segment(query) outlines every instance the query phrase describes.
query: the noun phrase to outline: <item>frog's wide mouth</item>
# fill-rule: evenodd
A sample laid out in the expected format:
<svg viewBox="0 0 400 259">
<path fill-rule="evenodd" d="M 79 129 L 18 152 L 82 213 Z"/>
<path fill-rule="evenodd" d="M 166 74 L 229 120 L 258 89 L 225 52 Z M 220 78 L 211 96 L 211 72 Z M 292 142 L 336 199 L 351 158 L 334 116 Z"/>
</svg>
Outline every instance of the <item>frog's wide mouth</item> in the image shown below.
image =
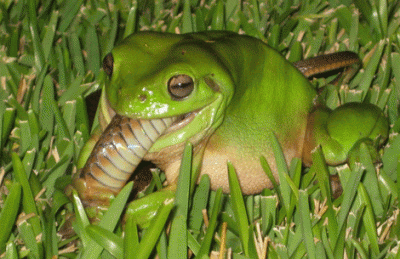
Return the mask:
<svg viewBox="0 0 400 259">
<path fill-rule="evenodd" d="M 193 121 L 199 112 L 202 108 L 186 113 L 179 115 L 173 117 L 175 117 L 174 121 L 171 126 L 167 128 L 165 132 L 161 135 L 166 135 L 170 133 L 175 132 L 182 129 Z M 104 98 L 104 102 L 106 109 L 102 110 L 100 113 L 100 122 L 101 120 L 103 131 L 115 115 L 118 114 L 111 106 L 108 99 Z M 154 118 L 147 118 L 143 120 L 151 120 Z M 144 119 L 142 118 L 131 118 L 134 119 Z M 165 117 L 163 118 L 167 118 L 169 117 Z M 123 116 L 125 115 L 120 115 Z"/>
<path fill-rule="evenodd" d="M 175 132 L 182 129 L 186 126 L 191 122 L 193 121 L 196 116 L 198 112 L 199 111 L 195 111 L 187 113 L 177 116 L 177 118 L 172 124 L 169 128 L 167 128 L 163 135 L 166 135 L 172 132 Z"/>
<path fill-rule="evenodd" d="M 97 188 L 103 189 L 105 188 L 117 194 L 124 185 L 138 165 L 150 153 L 156 153 L 167 147 L 171 147 L 177 144 L 182 143 L 196 135 L 199 140 L 205 134 L 208 123 L 204 118 L 204 114 L 208 115 L 206 106 L 184 114 L 160 118 L 131 118 L 127 116 L 117 114 L 109 105 L 109 103 L 103 99 L 103 103 L 99 118 L 100 123 L 106 124 L 103 131 L 81 171 L 81 177 L 86 182 L 88 195 L 93 192 L 97 192 Z M 175 148 L 166 150 L 170 153 Z"/>
</svg>

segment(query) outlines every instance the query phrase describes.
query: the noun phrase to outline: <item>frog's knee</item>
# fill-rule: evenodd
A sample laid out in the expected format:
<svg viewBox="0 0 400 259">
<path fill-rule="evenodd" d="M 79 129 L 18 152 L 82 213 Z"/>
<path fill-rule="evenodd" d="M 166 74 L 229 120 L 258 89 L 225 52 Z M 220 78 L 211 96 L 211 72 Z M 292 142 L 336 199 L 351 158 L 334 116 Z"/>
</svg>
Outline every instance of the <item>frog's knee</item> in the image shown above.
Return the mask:
<svg viewBox="0 0 400 259">
<path fill-rule="evenodd" d="M 349 103 L 343 105 L 332 111 L 327 121 L 327 130 L 329 135 L 343 145 L 344 149 L 349 150 L 359 141 L 366 138 L 371 139 L 376 146 L 383 144 L 386 140 L 388 136 L 389 124 L 387 119 L 379 108 L 373 104 L 355 103 Z"/>
<path fill-rule="evenodd" d="M 350 159 L 355 161 L 359 160 L 360 148 L 361 143 L 365 143 L 370 151 L 374 160 L 378 159 L 377 148 L 385 142 L 388 136 L 389 128 L 389 124 L 387 119 L 381 110 L 376 106 L 371 104 L 355 103 L 348 103 L 332 111 L 325 109 L 319 109 L 313 112 L 310 116 L 307 128 L 307 135 L 305 141 L 305 148 L 313 147 L 321 145 L 326 161 L 329 165 L 336 165 L 344 163 Z"/>
<path fill-rule="evenodd" d="M 325 159 L 328 164 L 333 165 L 340 164 L 345 162 L 348 154 L 344 152 L 342 145 L 338 141 L 331 137 L 327 129 L 327 123 L 330 117 L 331 112 L 332 111 L 325 107 L 320 107 L 315 110 L 309 115 L 306 133 L 304 141 L 303 150 L 303 162 L 306 166 L 310 166 L 312 163 L 312 157 L 311 153 L 317 146 L 321 146 Z"/>
<path fill-rule="evenodd" d="M 327 124 L 328 131 L 330 136 L 335 139 L 341 144 L 347 155 L 347 159 L 350 165 L 360 160 L 362 149 L 361 147 L 363 143 L 368 150 L 373 161 L 375 162 L 379 161 L 378 149 L 387 139 L 389 132 L 389 123 L 387 119 L 380 108 L 372 104 L 358 103 L 348 103 L 334 110 L 331 114 Z"/>
</svg>

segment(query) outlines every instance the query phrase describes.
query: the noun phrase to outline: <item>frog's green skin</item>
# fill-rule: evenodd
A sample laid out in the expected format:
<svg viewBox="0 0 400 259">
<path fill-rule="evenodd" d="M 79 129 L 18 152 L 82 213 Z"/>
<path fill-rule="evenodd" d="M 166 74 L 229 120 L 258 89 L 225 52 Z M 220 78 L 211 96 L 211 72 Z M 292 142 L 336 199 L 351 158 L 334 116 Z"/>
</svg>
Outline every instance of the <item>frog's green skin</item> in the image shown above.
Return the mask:
<svg viewBox="0 0 400 259">
<path fill-rule="evenodd" d="M 388 135 L 388 122 L 379 108 L 369 104 L 347 104 L 332 112 L 316 103 L 317 93 L 305 76 L 277 52 L 258 39 L 229 32 L 209 32 L 178 35 L 152 32 L 140 32 L 130 36 L 111 52 L 113 58 L 105 61 L 105 70 L 110 75 L 105 84 L 101 100 L 101 111 L 100 120 L 103 131 L 115 113 L 137 120 L 152 120 L 156 118 L 177 117 L 177 121 L 154 142 L 144 159 L 152 161 L 165 172 L 169 184 L 177 180 L 184 143 L 190 141 L 194 147 L 194 167 L 196 172 L 210 175 L 212 190 L 222 186 L 224 192 L 229 192 L 227 173 L 227 161 L 231 161 L 235 168 L 244 194 L 255 194 L 266 188 L 271 188 L 272 184 L 261 167 L 259 160 L 260 156 L 265 156 L 276 178 L 276 165 L 269 141 L 268 132 L 274 133 L 280 142 L 286 161 L 290 162 L 294 157 L 301 158 L 310 164 L 310 151 L 321 143 L 328 163 L 337 164 L 346 162 L 350 150 L 362 140 L 371 140 L 375 146 L 383 143 Z M 169 80 L 176 75 L 186 75 L 192 77 L 194 84 L 193 91 L 182 99 L 173 98 L 168 89 Z M 81 194 L 85 192 L 87 175 L 82 175 L 75 184 Z M 86 160 L 94 145 L 88 143 L 81 159 L 81 166 Z M 186 119 L 181 122 L 181 115 L 188 115 Z"/>
</svg>

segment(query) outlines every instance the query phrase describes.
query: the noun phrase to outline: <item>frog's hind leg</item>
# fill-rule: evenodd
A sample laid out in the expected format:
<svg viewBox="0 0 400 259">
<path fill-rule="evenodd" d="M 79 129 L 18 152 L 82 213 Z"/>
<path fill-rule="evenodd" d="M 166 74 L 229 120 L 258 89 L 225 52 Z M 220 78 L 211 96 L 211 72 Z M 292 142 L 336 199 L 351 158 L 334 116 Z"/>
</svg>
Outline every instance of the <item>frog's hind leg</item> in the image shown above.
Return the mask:
<svg viewBox="0 0 400 259">
<path fill-rule="evenodd" d="M 348 103 L 339 107 L 332 111 L 326 108 L 317 108 L 309 117 L 303 153 L 303 159 L 306 165 L 311 165 L 311 151 L 320 144 L 327 163 L 331 165 L 336 165 L 344 163 L 350 159 L 352 161 L 356 159 L 361 144 L 365 143 L 376 159 L 378 157 L 377 148 L 385 142 L 388 136 L 389 124 L 387 119 L 379 108 L 373 104 L 357 103 Z"/>
</svg>

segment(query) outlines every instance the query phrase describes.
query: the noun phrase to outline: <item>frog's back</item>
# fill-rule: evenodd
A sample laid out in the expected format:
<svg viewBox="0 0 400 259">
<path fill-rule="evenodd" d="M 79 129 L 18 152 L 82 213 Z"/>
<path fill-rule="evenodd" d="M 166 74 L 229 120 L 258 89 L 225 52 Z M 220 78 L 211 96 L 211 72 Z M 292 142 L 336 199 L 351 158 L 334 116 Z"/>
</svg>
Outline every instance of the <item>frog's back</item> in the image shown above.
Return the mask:
<svg viewBox="0 0 400 259">
<path fill-rule="evenodd" d="M 269 141 L 269 133 L 273 133 L 278 138 L 288 162 L 295 157 L 301 158 L 303 143 L 307 122 L 307 117 L 313 106 L 313 100 L 316 94 L 309 82 L 296 68 L 277 52 L 258 40 L 251 37 L 229 34 L 222 40 L 217 52 L 222 54 L 230 68 L 234 77 L 235 87 L 234 93 L 226 111 L 224 121 L 211 137 L 207 145 L 203 160 L 202 173 L 221 172 L 212 176 L 212 182 L 215 188 L 219 186 L 224 186 L 224 190 L 228 191 L 226 171 L 226 161 L 231 161 L 235 167 L 241 182 L 243 192 L 249 194 L 260 192 L 264 188 L 272 188 L 271 183 L 261 168 L 259 158 L 265 156 L 271 167 L 272 171 L 276 174 L 276 167 Z"/>
</svg>

